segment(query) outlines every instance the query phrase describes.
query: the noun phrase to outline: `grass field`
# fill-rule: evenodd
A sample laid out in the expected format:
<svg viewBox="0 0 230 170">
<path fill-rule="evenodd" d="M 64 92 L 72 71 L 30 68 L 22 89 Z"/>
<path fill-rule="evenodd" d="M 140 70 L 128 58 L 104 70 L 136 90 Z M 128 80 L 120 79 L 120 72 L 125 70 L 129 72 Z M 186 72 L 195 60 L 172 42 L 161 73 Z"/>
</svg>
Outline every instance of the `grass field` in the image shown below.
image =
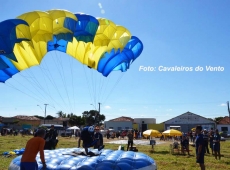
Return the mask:
<svg viewBox="0 0 230 170">
<path fill-rule="evenodd" d="M 137 148 L 139 152 L 143 152 L 153 158 L 156 162 L 159 170 L 199 170 L 199 166 L 195 162 L 195 151 L 193 147 L 189 147 L 192 151 L 190 156 L 178 155 L 180 154 L 173 155 L 169 153 L 169 142 L 164 143 L 155 146 L 153 151 L 150 146 L 144 146 L 138 145 Z M 205 160 L 206 170 L 226 170 L 230 169 L 230 140 L 225 142 L 221 142 L 221 153 L 222 157 L 221 160 L 215 160 L 212 155 L 206 155 Z M 17 149 L 24 148 L 28 139 L 29 139 L 33 136 L 24 136 L 26 137 L 18 136 L 0 136 L 0 152 L 1 154 L 6 151 L 11 151 Z M 61 138 L 60 136 L 59 141 L 58 148 L 67 148 L 76 147 L 77 140 L 73 138 Z M 0 159 L 0 170 L 7 170 L 10 163 L 16 156 L 12 156 L 8 158 L 1 156 Z M 113 144 L 106 144 L 106 148 L 109 149 L 117 150 L 119 145 Z"/>
</svg>

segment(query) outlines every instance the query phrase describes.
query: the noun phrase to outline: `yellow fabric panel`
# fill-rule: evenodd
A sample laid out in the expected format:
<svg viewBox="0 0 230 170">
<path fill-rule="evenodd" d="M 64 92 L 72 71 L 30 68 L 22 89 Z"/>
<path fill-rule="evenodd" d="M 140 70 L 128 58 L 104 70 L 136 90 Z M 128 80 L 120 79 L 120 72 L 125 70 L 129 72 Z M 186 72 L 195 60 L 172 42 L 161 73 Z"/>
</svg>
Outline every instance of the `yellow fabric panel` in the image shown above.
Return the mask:
<svg viewBox="0 0 230 170">
<path fill-rule="evenodd" d="M 122 50 L 130 39 L 131 37 L 131 33 L 125 28 L 121 26 L 116 25 L 111 21 L 106 19 L 100 18 L 98 20 L 100 25 L 99 26 L 95 36 L 93 44 L 96 46 L 107 46 L 107 52 L 111 51 L 114 47 L 115 50 L 121 49 Z"/>
<path fill-rule="evenodd" d="M 63 27 L 64 25 L 65 18 L 68 17 L 74 19 L 76 21 L 77 21 L 77 17 L 75 15 L 68 11 L 62 10 L 49 10 L 51 11 L 47 11 L 52 19 L 53 21 L 53 34 L 66 33 L 70 32 L 71 33 L 73 32 L 69 30 L 68 29 Z"/>
<path fill-rule="evenodd" d="M 39 63 L 40 63 L 44 56 L 46 55 L 47 51 L 47 43 L 43 41 L 41 41 L 37 42 L 33 41 L 34 48 L 36 55 L 36 57 Z"/>
<path fill-rule="evenodd" d="M 40 64 L 39 63 L 35 56 L 35 52 L 33 48 L 32 49 L 28 42 L 24 41 L 20 42 L 22 43 L 16 43 L 14 47 L 14 53 L 17 59 L 17 62 L 11 60 L 14 65 L 17 69 L 21 71 L 32 66 Z"/>
<path fill-rule="evenodd" d="M 16 26 L 16 37 L 19 38 L 25 38 L 31 40 L 31 36 L 30 31 L 28 26 L 23 24 L 20 24 Z"/>
<path fill-rule="evenodd" d="M 99 59 L 100 59 L 105 52 L 107 52 L 107 47 L 105 46 L 94 46 L 91 42 L 85 43 L 81 41 L 79 42 L 74 38 L 72 42 L 68 42 L 66 53 L 72 56 L 76 59 L 82 63 L 91 67 L 92 68 L 97 69 Z"/>
<path fill-rule="evenodd" d="M 16 17 L 24 20 L 28 23 L 30 27 L 30 31 L 32 38 L 33 39 L 37 42 L 38 41 L 46 41 L 46 42 L 52 39 L 53 29 L 53 22 L 48 13 L 47 12 L 40 11 L 36 11 L 32 12 L 26 13 L 18 17 Z"/>
</svg>

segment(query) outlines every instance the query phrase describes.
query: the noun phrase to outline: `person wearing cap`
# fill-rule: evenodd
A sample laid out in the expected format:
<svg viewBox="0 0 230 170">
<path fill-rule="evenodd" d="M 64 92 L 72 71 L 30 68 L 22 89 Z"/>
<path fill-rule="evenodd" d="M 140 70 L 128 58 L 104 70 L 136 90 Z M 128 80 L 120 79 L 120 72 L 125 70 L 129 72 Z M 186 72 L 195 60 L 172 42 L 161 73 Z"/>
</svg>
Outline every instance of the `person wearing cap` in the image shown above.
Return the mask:
<svg viewBox="0 0 230 170">
<path fill-rule="evenodd" d="M 101 146 L 105 146 L 103 144 L 103 136 L 100 132 L 100 128 L 97 126 L 96 125 L 95 130 L 94 138 L 98 140 L 96 144 L 94 145 L 94 149 L 97 149 L 101 147 Z"/>
<path fill-rule="evenodd" d="M 23 170 L 38 170 L 38 165 L 36 161 L 36 157 L 39 151 L 40 153 L 40 158 L 43 165 L 43 170 L 47 169 L 46 168 L 46 166 L 44 154 L 44 148 L 45 142 L 44 138 L 45 134 L 45 130 L 44 129 L 40 129 L 36 132 L 36 136 L 35 136 L 28 141 L 25 148 L 25 151 L 22 156 L 20 165 L 20 169 Z"/>
</svg>

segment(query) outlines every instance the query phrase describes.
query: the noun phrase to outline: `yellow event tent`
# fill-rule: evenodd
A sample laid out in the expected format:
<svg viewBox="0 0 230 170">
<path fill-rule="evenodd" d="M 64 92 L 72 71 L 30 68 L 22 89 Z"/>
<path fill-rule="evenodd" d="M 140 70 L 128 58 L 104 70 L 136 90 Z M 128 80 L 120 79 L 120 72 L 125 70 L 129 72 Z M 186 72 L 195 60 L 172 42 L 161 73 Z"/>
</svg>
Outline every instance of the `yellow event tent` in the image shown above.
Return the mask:
<svg viewBox="0 0 230 170">
<path fill-rule="evenodd" d="M 163 135 L 157 130 L 150 129 L 143 132 L 143 134 L 144 137 L 150 136 L 153 137 L 160 137 Z"/>
<path fill-rule="evenodd" d="M 174 129 L 170 129 L 165 131 L 161 134 L 168 136 L 182 136 L 182 132 L 179 131 Z"/>
</svg>

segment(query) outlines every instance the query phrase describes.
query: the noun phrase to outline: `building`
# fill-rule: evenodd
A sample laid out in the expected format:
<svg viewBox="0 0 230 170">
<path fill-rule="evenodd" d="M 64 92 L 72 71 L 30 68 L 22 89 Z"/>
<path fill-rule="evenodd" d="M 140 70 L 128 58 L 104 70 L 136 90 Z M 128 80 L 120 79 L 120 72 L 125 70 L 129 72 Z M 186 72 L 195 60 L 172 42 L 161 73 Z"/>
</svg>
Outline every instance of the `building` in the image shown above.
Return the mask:
<svg viewBox="0 0 230 170">
<path fill-rule="evenodd" d="M 230 117 L 227 116 L 225 117 L 219 121 L 217 125 L 217 130 L 218 128 L 219 132 L 223 132 L 229 134 L 230 134 Z"/>
<path fill-rule="evenodd" d="M 32 116 L 18 115 L 19 116 L 9 117 L 2 117 L 2 122 L 6 127 L 10 128 L 21 129 L 25 128 L 29 128 L 29 129 L 38 127 L 40 124 L 40 119 L 36 117 Z"/>
<path fill-rule="evenodd" d="M 165 130 L 170 129 L 170 126 L 180 126 L 181 131 L 186 133 L 186 132 L 190 131 L 190 130 L 198 125 L 200 125 L 205 129 L 215 128 L 216 127 L 216 123 L 215 122 L 211 120 L 196 114 L 192 113 L 188 111 L 188 112 L 185 113 L 171 119 L 164 122 L 163 121 Z"/>
<path fill-rule="evenodd" d="M 154 118 L 134 118 L 133 130 L 134 129 L 138 129 L 136 130 L 144 131 L 151 128 L 148 127 L 151 125 L 157 124 L 156 123 L 156 119 Z"/>
<path fill-rule="evenodd" d="M 40 120 L 40 124 L 51 124 L 60 125 L 67 126 L 69 119 L 70 118 L 64 118 L 60 117 L 58 118 L 51 119 L 47 119 L 43 120 L 45 119 Z"/>
<path fill-rule="evenodd" d="M 120 117 L 113 119 L 104 122 L 104 128 L 107 129 L 113 129 L 117 131 L 119 131 L 123 129 L 132 129 L 133 127 L 134 118 L 133 120 L 131 117 L 127 117 L 123 116 L 121 117 Z"/>
</svg>

